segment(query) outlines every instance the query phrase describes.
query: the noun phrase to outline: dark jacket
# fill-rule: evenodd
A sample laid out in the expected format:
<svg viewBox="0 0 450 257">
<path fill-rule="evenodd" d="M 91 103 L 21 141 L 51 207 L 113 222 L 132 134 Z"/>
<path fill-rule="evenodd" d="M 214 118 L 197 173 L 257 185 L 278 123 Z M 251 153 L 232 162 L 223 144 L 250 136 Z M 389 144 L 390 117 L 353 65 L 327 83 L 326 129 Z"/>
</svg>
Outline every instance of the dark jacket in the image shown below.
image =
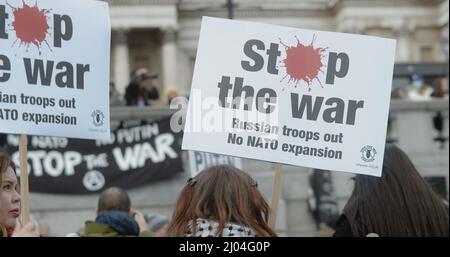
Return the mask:
<svg viewBox="0 0 450 257">
<path fill-rule="evenodd" d="M 104 212 L 97 217 L 95 221 L 87 221 L 85 225 L 84 233 L 80 236 L 97 237 L 106 237 L 129 236 L 153 236 L 153 233 L 149 231 L 139 231 L 139 227 L 136 221 L 127 212 L 119 211 L 108 211 Z"/>
<path fill-rule="evenodd" d="M 154 87 L 150 89 L 150 90 L 144 87 L 142 87 L 136 82 L 131 82 L 126 89 L 125 95 L 126 105 L 129 106 L 137 106 L 139 105 L 139 101 L 142 101 L 142 104 L 146 106 L 149 105 L 148 99 L 149 100 L 155 100 L 159 98 L 159 94 L 158 90 Z"/>
<path fill-rule="evenodd" d="M 342 214 L 338 219 L 336 222 L 335 229 L 335 233 L 332 235 L 335 237 L 352 237 L 354 236 L 351 229 L 351 226 L 346 216 Z"/>
</svg>

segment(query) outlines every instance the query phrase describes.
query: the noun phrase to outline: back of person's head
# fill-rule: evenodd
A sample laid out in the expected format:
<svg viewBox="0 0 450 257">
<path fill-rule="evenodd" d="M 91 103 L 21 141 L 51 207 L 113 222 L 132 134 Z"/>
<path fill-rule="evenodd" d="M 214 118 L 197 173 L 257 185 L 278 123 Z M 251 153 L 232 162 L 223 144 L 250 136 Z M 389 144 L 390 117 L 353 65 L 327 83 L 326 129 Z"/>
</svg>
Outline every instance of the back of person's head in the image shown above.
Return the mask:
<svg viewBox="0 0 450 257">
<path fill-rule="evenodd" d="M 138 69 L 132 73 L 132 81 L 139 83 L 146 80 L 156 79 L 158 78 L 158 74 L 154 72 L 152 72 L 148 69 L 144 67 Z"/>
<path fill-rule="evenodd" d="M 98 202 L 97 213 L 99 214 L 105 211 L 120 211 L 129 212 L 131 207 L 131 202 L 127 192 L 117 187 L 112 187 L 103 191 L 100 196 Z"/>
<path fill-rule="evenodd" d="M 343 211 L 349 222 L 354 236 L 364 236 L 370 233 L 376 233 L 382 236 L 449 236 L 449 224 L 448 207 L 428 183 L 421 176 L 411 161 L 405 153 L 393 144 L 386 144 L 382 173 L 382 177 L 377 177 L 365 175 L 357 175 L 355 179 L 355 188 Z"/>
<path fill-rule="evenodd" d="M 187 184 L 182 190 L 177 201 L 173 215 L 169 226 L 167 235 L 172 236 L 182 236 L 186 234 L 189 224 L 193 223 L 193 232 L 195 235 L 196 229 L 196 225 L 194 221 L 199 218 L 213 220 L 218 222 L 217 235 L 221 235 L 225 225 L 230 222 L 236 223 L 250 228 L 254 230 L 258 236 L 276 236 L 274 231 L 267 224 L 270 208 L 257 188 L 257 183 L 249 175 L 242 171 L 231 166 L 220 165 L 210 167 L 202 171 L 195 177 L 190 179 Z"/>
</svg>

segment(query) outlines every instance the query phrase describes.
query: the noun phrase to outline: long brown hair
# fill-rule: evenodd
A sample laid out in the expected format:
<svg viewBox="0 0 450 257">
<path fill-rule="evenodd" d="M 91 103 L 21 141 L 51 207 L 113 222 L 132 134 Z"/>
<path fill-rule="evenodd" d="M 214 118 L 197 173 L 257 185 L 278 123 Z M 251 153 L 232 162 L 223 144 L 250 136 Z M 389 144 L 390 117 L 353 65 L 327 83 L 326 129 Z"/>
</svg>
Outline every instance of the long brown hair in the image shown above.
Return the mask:
<svg viewBox="0 0 450 257">
<path fill-rule="evenodd" d="M 10 157 L 9 154 L 8 154 L 0 149 L 0 186 L 2 183 L 3 175 L 10 166 L 14 171 L 14 172 L 16 171 L 14 163 L 12 162 Z M 0 189 L 0 193 L 1 195 L 1 191 Z M 18 188 L 15 189 L 18 190 Z"/>
<path fill-rule="evenodd" d="M 196 219 L 200 218 L 214 220 L 219 223 L 216 236 L 221 235 L 226 223 L 233 222 L 250 228 L 254 230 L 257 236 L 276 236 L 276 234 L 268 225 L 269 212 L 270 208 L 257 188 L 256 183 L 249 175 L 242 171 L 231 166 L 220 165 L 207 168 L 201 172 L 187 185 L 182 189 L 176 204 L 172 218 L 167 231 L 167 236 L 184 236 L 188 230 L 189 224 L 192 224 L 192 234 L 196 234 Z"/>
<path fill-rule="evenodd" d="M 393 144 L 386 144 L 383 166 L 383 173 L 381 178 L 364 175 L 357 175 L 355 179 L 355 187 L 343 211 L 349 222 L 354 236 L 364 236 L 370 233 L 376 233 L 382 236 L 449 236 L 449 222 L 448 205 L 435 193 L 433 189 L 421 176 L 411 161 L 405 153 Z"/>
<path fill-rule="evenodd" d="M 2 188 L 1 188 L 3 181 L 3 174 L 6 173 L 7 170 L 10 166 L 15 172 L 15 167 L 8 154 L 0 149 L 0 196 L 2 192 Z M 6 229 L 3 224 L 0 224 L 0 237 L 5 236 L 6 236 Z M 16 185 L 16 191 L 19 192 L 20 192 L 20 190 L 19 185 Z M 1 209 L 1 205 L 0 207 Z"/>
</svg>

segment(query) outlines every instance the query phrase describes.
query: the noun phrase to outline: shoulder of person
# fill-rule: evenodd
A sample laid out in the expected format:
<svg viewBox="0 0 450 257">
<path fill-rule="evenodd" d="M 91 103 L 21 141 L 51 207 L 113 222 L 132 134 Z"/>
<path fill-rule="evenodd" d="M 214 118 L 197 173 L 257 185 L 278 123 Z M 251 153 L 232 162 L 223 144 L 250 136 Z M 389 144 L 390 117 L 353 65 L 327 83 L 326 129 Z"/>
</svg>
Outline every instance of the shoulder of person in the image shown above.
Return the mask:
<svg viewBox="0 0 450 257">
<path fill-rule="evenodd" d="M 139 233 L 139 237 L 155 237 L 155 233 L 153 233 L 153 232 L 149 230 L 144 230 L 146 231 L 143 231 Z"/>
<path fill-rule="evenodd" d="M 351 225 L 348 220 L 346 216 L 343 213 L 338 219 L 336 222 L 335 229 L 334 227 L 335 231 L 332 237 L 352 237 L 353 235 L 351 227 Z"/>
<path fill-rule="evenodd" d="M 81 237 L 82 235 L 78 233 L 75 233 L 71 232 L 73 233 L 69 233 L 64 237 Z"/>
</svg>

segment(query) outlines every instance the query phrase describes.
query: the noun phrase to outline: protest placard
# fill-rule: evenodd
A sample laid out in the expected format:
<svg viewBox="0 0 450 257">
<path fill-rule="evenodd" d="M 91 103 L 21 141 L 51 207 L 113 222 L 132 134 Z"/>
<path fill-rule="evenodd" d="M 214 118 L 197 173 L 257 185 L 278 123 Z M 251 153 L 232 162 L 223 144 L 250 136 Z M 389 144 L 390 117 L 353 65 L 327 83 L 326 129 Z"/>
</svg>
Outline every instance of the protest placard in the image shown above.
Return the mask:
<svg viewBox="0 0 450 257">
<path fill-rule="evenodd" d="M 59 136 L 89 139 L 108 139 L 110 135 L 109 108 L 109 62 L 111 29 L 108 4 L 100 1 L 44 0 L 36 1 L 10 0 L 0 2 L 0 86 L 0 133 L 21 134 L 19 147 L 21 175 L 22 223 L 29 222 L 27 146 L 27 134 L 34 135 Z"/>
<path fill-rule="evenodd" d="M 382 167 L 395 52 L 395 40 L 362 35 L 306 30 L 279 26 L 204 17 L 202 24 L 183 141 L 183 149 L 201 151 L 236 156 L 299 166 L 380 176 Z"/>
<path fill-rule="evenodd" d="M 107 3 L 99 1 L 43 0 L 35 1 L 9 0 L 0 4 L 0 85 L 0 132 L 20 134 L 56 136 L 91 139 L 108 139 L 110 134 L 109 109 L 109 64 L 111 28 Z"/>
<path fill-rule="evenodd" d="M 190 168 L 191 172 L 191 176 L 194 177 L 200 172 L 205 169 L 211 166 L 218 165 L 230 165 L 239 169 L 242 169 L 242 162 L 241 158 L 236 157 L 210 153 L 194 151 L 188 151 Z"/>
</svg>

